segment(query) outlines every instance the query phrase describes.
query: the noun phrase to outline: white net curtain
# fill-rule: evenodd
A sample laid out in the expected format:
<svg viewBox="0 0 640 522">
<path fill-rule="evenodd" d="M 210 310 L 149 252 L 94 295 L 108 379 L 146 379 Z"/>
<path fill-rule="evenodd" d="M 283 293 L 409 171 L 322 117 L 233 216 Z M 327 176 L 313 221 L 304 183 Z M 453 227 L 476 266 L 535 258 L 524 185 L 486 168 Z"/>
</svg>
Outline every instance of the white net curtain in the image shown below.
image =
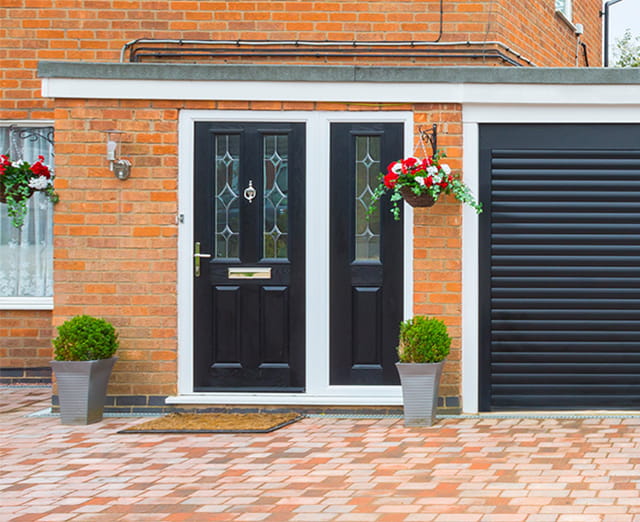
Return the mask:
<svg viewBox="0 0 640 522">
<path fill-rule="evenodd" d="M 53 295 L 53 282 L 52 278 L 53 258 L 52 236 L 53 224 L 53 206 L 44 193 L 36 192 L 28 202 L 28 212 L 22 228 L 14 228 L 7 215 L 7 206 L 0 203 L 0 297 L 49 297 Z M 17 127 L 0 127 L 0 153 L 9 155 L 12 161 L 20 159 L 33 163 L 41 154 L 45 159 L 45 164 L 53 168 L 53 127 Z"/>
</svg>

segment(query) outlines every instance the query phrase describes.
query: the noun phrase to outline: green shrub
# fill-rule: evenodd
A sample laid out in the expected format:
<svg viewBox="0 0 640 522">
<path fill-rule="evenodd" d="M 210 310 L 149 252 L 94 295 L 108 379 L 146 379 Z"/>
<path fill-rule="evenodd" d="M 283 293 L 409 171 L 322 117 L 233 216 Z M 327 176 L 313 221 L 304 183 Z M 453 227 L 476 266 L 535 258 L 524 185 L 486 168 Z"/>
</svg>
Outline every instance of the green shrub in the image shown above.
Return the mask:
<svg viewBox="0 0 640 522">
<path fill-rule="evenodd" d="M 442 361 L 449 354 L 451 342 L 451 339 L 448 335 L 446 325 L 439 319 L 418 316 L 400 323 L 400 331 L 398 353 L 400 362 L 407 363 L 433 363 Z"/>
<path fill-rule="evenodd" d="M 68 320 L 58 327 L 58 337 L 53 340 L 54 352 L 54 359 L 68 361 L 83 361 L 105 359 L 112 357 L 119 345 L 118 336 L 113 326 L 105 320 L 85 315 L 80 315 Z"/>
</svg>

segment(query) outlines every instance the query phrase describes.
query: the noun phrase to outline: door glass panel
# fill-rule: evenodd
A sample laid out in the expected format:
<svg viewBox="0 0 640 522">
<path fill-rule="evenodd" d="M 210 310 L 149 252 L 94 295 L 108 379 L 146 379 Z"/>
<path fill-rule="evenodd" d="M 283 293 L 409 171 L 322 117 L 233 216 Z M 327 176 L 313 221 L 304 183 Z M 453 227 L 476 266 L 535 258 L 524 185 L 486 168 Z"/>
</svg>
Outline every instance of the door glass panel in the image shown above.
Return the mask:
<svg viewBox="0 0 640 522">
<path fill-rule="evenodd" d="M 283 259 L 288 259 L 288 135 L 271 135 L 264 138 L 263 176 L 264 180 L 264 241 L 263 252 L 264 258 Z"/>
<path fill-rule="evenodd" d="M 239 161 L 240 135 L 216 135 L 215 141 L 215 258 L 239 258 L 239 250 L 240 215 L 239 210 Z"/>
<path fill-rule="evenodd" d="M 356 136 L 355 141 L 355 232 L 355 261 L 380 260 L 380 215 L 379 206 L 367 220 L 367 213 L 380 172 L 380 151 L 381 141 L 379 136 Z"/>
</svg>

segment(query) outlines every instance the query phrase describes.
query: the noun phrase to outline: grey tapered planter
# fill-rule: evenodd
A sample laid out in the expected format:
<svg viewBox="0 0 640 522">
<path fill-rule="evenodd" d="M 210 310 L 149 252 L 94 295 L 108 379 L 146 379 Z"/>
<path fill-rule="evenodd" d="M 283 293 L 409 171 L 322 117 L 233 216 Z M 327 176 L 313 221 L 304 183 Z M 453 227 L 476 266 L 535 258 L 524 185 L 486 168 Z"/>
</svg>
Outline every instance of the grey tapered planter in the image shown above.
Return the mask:
<svg viewBox="0 0 640 522">
<path fill-rule="evenodd" d="M 405 426 L 433 426 L 437 405 L 439 384 L 444 361 L 436 363 L 403 363 L 397 362 L 396 366 L 400 377 L 402 388 Z"/>
<path fill-rule="evenodd" d="M 112 357 L 107 359 L 87 361 L 51 361 L 51 365 L 56 377 L 58 392 L 61 420 L 62 424 L 75 425 L 84 425 L 102 421 L 109 376 L 118 357 Z"/>
</svg>

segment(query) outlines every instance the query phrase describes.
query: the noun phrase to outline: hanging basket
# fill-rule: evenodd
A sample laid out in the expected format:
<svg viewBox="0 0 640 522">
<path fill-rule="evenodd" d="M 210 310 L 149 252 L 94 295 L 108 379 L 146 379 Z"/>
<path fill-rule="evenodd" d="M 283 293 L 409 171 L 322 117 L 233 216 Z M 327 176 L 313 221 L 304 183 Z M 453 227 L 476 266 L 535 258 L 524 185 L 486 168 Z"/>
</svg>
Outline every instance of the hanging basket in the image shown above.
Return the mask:
<svg viewBox="0 0 640 522">
<path fill-rule="evenodd" d="M 0 184 L 0 203 L 7 203 L 7 199 L 4 185 Z M 24 199 L 28 199 L 33 195 L 34 189 L 30 188 L 29 193 L 27 196 L 20 195 L 14 198 L 15 202 L 21 201 Z"/>
<path fill-rule="evenodd" d="M 410 206 L 415 207 L 430 207 L 434 205 L 436 201 L 430 194 L 426 193 L 421 194 L 417 195 L 408 187 L 402 186 L 399 191 L 403 198 Z"/>
</svg>

